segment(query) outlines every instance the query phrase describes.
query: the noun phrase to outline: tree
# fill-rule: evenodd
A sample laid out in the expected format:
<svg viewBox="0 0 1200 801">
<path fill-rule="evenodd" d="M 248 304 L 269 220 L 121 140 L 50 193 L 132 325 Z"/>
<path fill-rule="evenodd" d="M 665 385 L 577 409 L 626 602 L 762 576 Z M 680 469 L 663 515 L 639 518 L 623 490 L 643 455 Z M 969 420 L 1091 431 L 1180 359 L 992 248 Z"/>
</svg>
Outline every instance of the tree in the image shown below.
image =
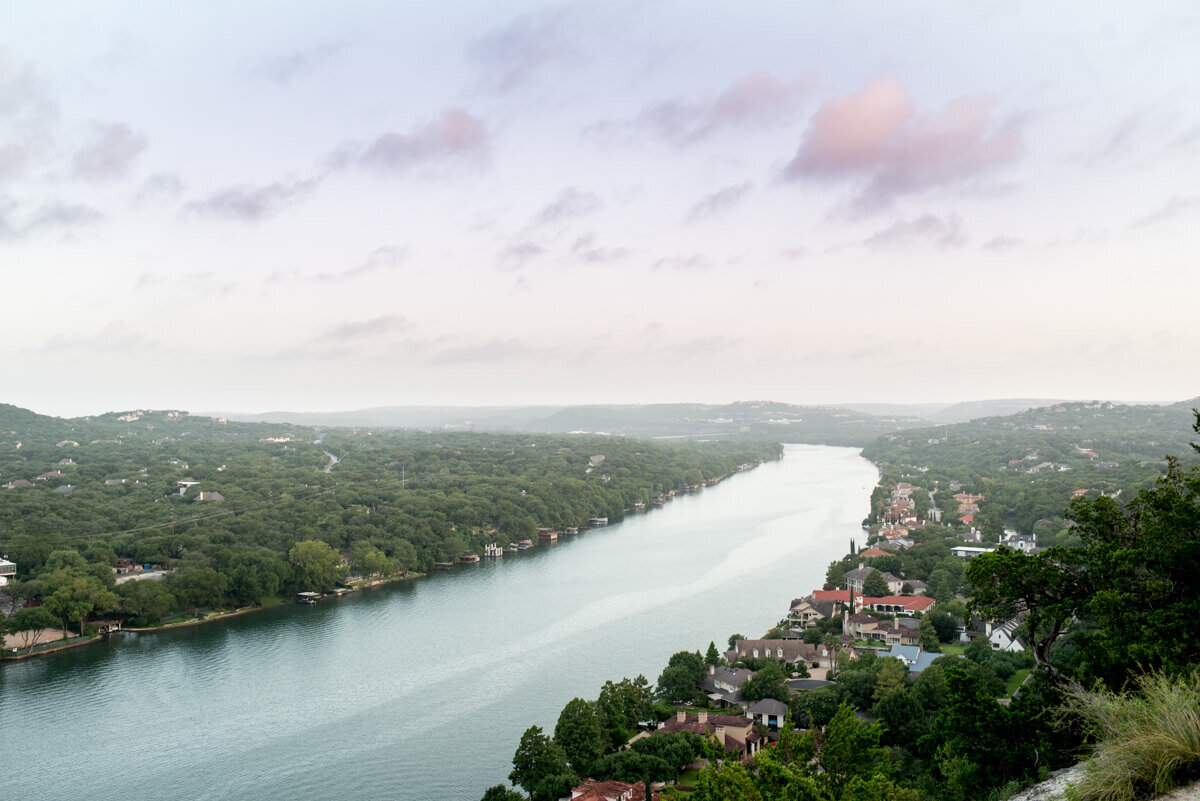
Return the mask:
<svg viewBox="0 0 1200 801">
<path fill-rule="evenodd" d="M 684 702 L 696 700 L 700 693 L 700 686 L 707 671 L 702 658 L 697 652 L 680 651 L 673 655 L 658 679 L 658 694 L 666 700 L 674 702 Z"/>
<path fill-rule="evenodd" d="M 509 788 L 502 784 L 498 784 L 487 789 L 481 799 L 481 801 L 525 801 L 525 796 Z"/>
<path fill-rule="evenodd" d="M 58 626 L 59 620 L 52 613 L 42 606 L 18 609 L 0 628 L 0 633 L 8 633 L 20 636 L 21 640 L 20 647 L 28 649 L 27 654 L 39 643 L 43 630 Z"/>
<path fill-rule="evenodd" d="M 522 736 L 513 758 L 513 768 L 508 777 L 512 783 L 525 789 L 532 797 L 540 782 L 546 778 L 570 773 L 566 755 L 561 747 L 543 733 L 542 728 L 532 725 Z"/>
<path fill-rule="evenodd" d="M 640 674 L 634 679 L 623 678 L 620 682 L 607 681 L 601 689 L 596 702 L 596 707 L 608 738 L 609 748 L 617 748 L 624 744 L 633 735 L 638 723 L 650 718 L 654 693 L 646 678 Z"/>
<path fill-rule="evenodd" d="M 950 660 L 944 667 L 947 701 L 933 723 L 928 738 L 930 746 L 935 749 L 935 764 L 944 781 L 963 798 L 973 798 L 1010 780 L 1024 778 L 1036 773 L 1035 758 L 1031 744 L 1013 721 L 1007 709 L 997 703 L 984 675 L 970 661 Z"/>
<path fill-rule="evenodd" d="M 780 662 L 773 660 L 769 660 L 743 684 L 740 690 L 743 698 L 748 701 L 753 702 L 769 697 L 787 704 L 789 698 L 789 689 L 786 682 L 787 677 Z"/>
<path fill-rule="evenodd" d="M 170 573 L 167 577 L 167 586 L 170 591 L 185 608 L 192 608 L 198 611 L 201 607 L 220 606 L 224 601 L 228 586 L 228 578 L 211 567 L 187 567 Z"/>
<path fill-rule="evenodd" d="M 880 659 L 881 665 L 875 680 L 875 686 L 872 698 L 876 702 L 893 689 L 903 687 L 908 673 L 907 667 L 898 659 L 893 658 Z"/>
<path fill-rule="evenodd" d="M 957 624 L 952 614 L 940 609 L 935 608 L 930 610 L 925 614 L 924 618 L 929 620 L 935 629 L 938 640 L 944 643 L 949 643 L 953 641 L 957 632 Z"/>
<path fill-rule="evenodd" d="M 842 640 L 838 635 L 831 633 L 825 635 L 822 643 L 828 653 L 829 665 L 828 677 L 832 679 L 837 675 L 837 657 L 842 648 Z"/>
<path fill-rule="evenodd" d="M 744 635 L 736 633 L 729 636 L 728 641 L 729 650 L 736 650 L 736 644 L 739 640 L 746 639 Z"/>
<path fill-rule="evenodd" d="M 871 775 L 884 754 L 879 747 L 881 728 L 878 724 L 867 724 L 857 719 L 852 708 L 844 702 L 828 725 L 824 728 L 819 743 L 818 762 L 827 775 L 836 797 L 840 795 L 842 788 L 855 776 Z"/>
<path fill-rule="evenodd" d="M 714 642 L 710 641 L 704 660 L 706 664 L 715 666 L 720 664 L 722 660 L 720 653 L 718 652 Z"/>
<path fill-rule="evenodd" d="M 934 652 L 940 651 L 940 643 L 935 626 L 928 616 L 924 616 L 919 622 L 918 636 L 920 645 L 924 650 Z"/>
<path fill-rule="evenodd" d="M 312 590 L 324 592 L 332 589 L 343 576 L 342 560 L 339 554 L 325 542 L 318 540 L 306 540 L 297 543 L 289 551 L 289 560 L 293 566 L 298 585 Z"/>
<path fill-rule="evenodd" d="M 799 726 L 825 726 L 837 712 L 842 703 L 842 698 L 837 686 L 825 686 L 803 691 L 793 698 L 790 705 L 793 717 Z"/>
<path fill-rule="evenodd" d="M 886 691 L 874 706 L 872 713 L 884 727 L 883 740 L 889 744 L 900 745 L 914 744 L 926 732 L 925 714 L 920 704 L 909 689 L 898 685 Z"/>
<path fill-rule="evenodd" d="M 881 572 L 877 570 L 872 570 L 867 576 L 863 583 L 863 594 L 868 597 L 884 597 L 890 595 L 890 589 Z"/>
<path fill-rule="evenodd" d="M 116 592 L 120 599 L 120 607 L 130 615 L 149 621 L 165 616 L 176 605 L 176 600 L 172 593 L 159 581 L 142 579 L 125 582 L 117 586 Z"/>
<path fill-rule="evenodd" d="M 99 580 L 89 576 L 80 576 L 75 578 L 68 584 L 62 586 L 45 599 L 45 606 L 52 613 L 59 616 L 63 623 L 63 634 L 65 639 L 67 632 L 67 623 L 71 621 L 78 622 L 81 637 L 85 635 L 85 625 L 92 613 L 107 611 L 115 608 L 119 600 L 118 596 L 106 588 Z"/>
<path fill-rule="evenodd" d="M 561 710 L 554 732 L 554 741 L 562 748 L 572 769 L 581 774 L 589 774 L 592 763 L 604 753 L 606 742 L 595 704 L 581 698 L 574 698 Z"/>
<path fill-rule="evenodd" d="M 1067 549 L 1057 546 L 1035 555 L 1022 554 L 1002 546 L 994 552 L 980 554 L 968 564 L 968 576 L 975 588 L 971 601 L 971 609 L 990 619 L 1006 620 L 1022 611 L 1026 612 L 1037 668 L 1056 678 L 1059 672 L 1050 662 L 1049 651 L 1062 632 L 1067 622 L 1078 613 L 1091 590 L 1083 549 Z"/>
</svg>

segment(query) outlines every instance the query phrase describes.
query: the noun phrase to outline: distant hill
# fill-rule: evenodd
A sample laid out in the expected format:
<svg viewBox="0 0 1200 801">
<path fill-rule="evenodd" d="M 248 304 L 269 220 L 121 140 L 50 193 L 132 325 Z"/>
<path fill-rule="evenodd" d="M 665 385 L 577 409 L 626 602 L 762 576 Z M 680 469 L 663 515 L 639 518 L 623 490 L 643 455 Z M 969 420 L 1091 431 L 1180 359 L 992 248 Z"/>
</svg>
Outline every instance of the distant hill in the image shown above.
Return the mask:
<svg viewBox="0 0 1200 801">
<path fill-rule="evenodd" d="M 853 408 L 873 415 L 921 418 L 937 425 L 956 424 L 989 417 L 1000 417 L 1023 413 L 1030 410 L 1058 406 L 1064 404 L 1085 402 L 1081 400 L 1012 398 L 957 402 L 952 404 L 938 403 L 909 404 L 863 403 L 850 404 Z M 1112 401 L 1120 405 L 1132 406 L 1151 405 L 1169 405 L 1162 404 Z"/>
<path fill-rule="evenodd" d="M 587 432 L 646 438 L 747 439 L 839 445 L 862 446 L 884 433 L 929 424 L 926 420 L 907 415 L 875 415 L 839 406 L 803 406 L 767 401 L 751 401 L 726 404 L 680 404 L 496 407 L 385 407 L 353 411 L 322 413 L 276 412 L 258 415 L 222 414 L 232 420 L 346 427 L 375 426 L 379 427 L 494 431 L 525 431 L 551 433 Z"/>
</svg>

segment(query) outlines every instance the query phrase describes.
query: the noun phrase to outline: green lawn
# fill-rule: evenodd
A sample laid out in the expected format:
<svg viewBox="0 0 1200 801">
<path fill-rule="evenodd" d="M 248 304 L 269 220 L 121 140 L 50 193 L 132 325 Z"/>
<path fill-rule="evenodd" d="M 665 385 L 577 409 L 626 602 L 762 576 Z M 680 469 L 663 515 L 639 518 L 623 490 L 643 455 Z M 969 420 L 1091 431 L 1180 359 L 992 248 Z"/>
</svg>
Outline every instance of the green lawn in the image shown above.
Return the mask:
<svg viewBox="0 0 1200 801">
<path fill-rule="evenodd" d="M 951 655 L 961 655 L 965 652 L 966 646 L 965 644 L 957 643 L 948 644 L 940 643 L 941 653 Z"/>
<path fill-rule="evenodd" d="M 1021 669 L 1012 675 L 1005 684 L 1005 692 L 1006 696 L 1011 697 L 1027 676 L 1031 673 L 1031 669 Z"/>
<path fill-rule="evenodd" d="M 694 788 L 698 779 L 699 774 L 699 770 L 693 768 L 684 771 L 677 777 L 677 781 L 680 786 L 685 787 Z"/>
</svg>

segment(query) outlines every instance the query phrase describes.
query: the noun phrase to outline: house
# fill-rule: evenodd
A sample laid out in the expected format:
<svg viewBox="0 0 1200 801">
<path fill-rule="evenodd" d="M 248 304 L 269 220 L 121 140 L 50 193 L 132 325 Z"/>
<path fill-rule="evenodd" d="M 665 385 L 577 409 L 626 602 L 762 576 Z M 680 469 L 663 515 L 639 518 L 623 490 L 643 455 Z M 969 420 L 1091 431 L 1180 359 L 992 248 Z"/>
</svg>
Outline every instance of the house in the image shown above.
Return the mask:
<svg viewBox="0 0 1200 801">
<path fill-rule="evenodd" d="M 645 801 L 645 787 L 643 783 L 630 784 L 614 780 L 608 781 L 598 781 L 590 779 L 577 787 L 572 788 L 568 801 Z"/>
<path fill-rule="evenodd" d="M 914 579 L 906 579 L 901 586 L 900 595 L 924 595 L 927 591 L 927 584 L 922 581 Z"/>
<path fill-rule="evenodd" d="M 1023 615 L 1018 615 L 1000 624 L 989 622 L 986 627 L 986 633 L 993 650 L 1019 652 L 1026 650 L 1025 643 L 1014 634 L 1015 630 L 1023 621 Z"/>
<path fill-rule="evenodd" d="M 803 598 L 792 600 L 787 618 L 792 629 L 805 629 L 814 627 L 820 620 L 832 618 L 837 610 L 837 602 L 830 600 L 819 600 L 810 595 Z"/>
<path fill-rule="evenodd" d="M 40 481 L 65 477 L 65 474 L 57 470 L 46 472 L 35 477 L 35 480 Z"/>
<path fill-rule="evenodd" d="M 910 596 L 892 595 L 880 597 L 862 597 L 861 602 L 863 608 L 869 608 L 877 612 L 889 614 L 911 615 L 918 612 L 923 613 L 935 604 L 935 600 L 927 596 L 919 595 Z"/>
<path fill-rule="evenodd" d="M 770 698 L 765 698 L 755 703 L 747 710 L 747 714 L 758 723 L 772 729 L 777 729 L 783 725 L 788 713 L 788 706 L 780 701 Z"/>
<path fill-rule="evenodd" d="M 1037 547 L 1036 534 L 1025 535 L 1014 532 L 1008 532 L 1000 543 L 1012 549 L 1028 554 L 1034 552 Z"/>
<path fill-rule="evenodd" d="M 211 491 L 201 491 L 197 496 L 195 500 L 198 501 L 207 501 L 222 502 L 226 499 L 219 492 Z"/>
<path fill-rule="evenodd" d="M 34 486 L 32 482 L 24 479 L 17 479 L 3 484 L 3 488 L 8 489 L 25 488 Z"/>
<path fill-rule="evenodd" d="M 894 645 L 888 652 L 878 652 L 879 658 L 897 658 L 913 673 L 920 673 L 936 659 L 945 656 L 945 654 L 924 651 L 918 645 Z"/>
<path fill-rule="evenodd" d="M 876 639 L 875 633 L 882 622 L 877 618 L 864 612 L 851 615 L 847 615 L 843 620 L 843 634 L 850 636 L 857 640 Z"/>
<path fill-rule="evenodd" d="M 861 552 L 858 555 L 865 558 L 872 558 L 884 556 L 889 556 L 888 552 L 884 551 L 877 547 L 873 546 Z"/>
<path fill-rule="evenodd" d="M 701 683 L 701 687 L 712 701 L 727 706 L 744 708 L 746 704 L 740 693 L 741 686 L 753 675 L 755 671 L 710 665 L 708 674 Z"/>
<path fill-rule="evenodd" d="M 5 586 L 9 580 L 15 577 L 16 569 L 16 564 L 3 558 L 0 558 L 0 586 Z"/>
<path fill-rule="evenodd" d="M 951 549 L 951 554 L 965 561 L 975 557 L 980 554 L 993 552 L 996 549 L 989 548 L 966 546 L 957 546 Z"/>
<path fill-rule="evenodd" d="M 740 659 L 750 659 L 767 658 L 776 659 L 790 664 L 803 663 L 810 667 L 829 667 L 829 655 L 823 646 L 814 645 L 795 639 L 786 639 L 758 640 L 744 639 L 736 641 L 734 649 L 727 657 L 732 656 L 731 662 Z"/>
<path fill-rule="evenodd" d="M 705 736 L 711 737 L 722 746 L 726 753 L 739 755 L 743 759 L 748 759 L 757 754 L 763 743 L 763 739 L 755 727 L 755 721 L 748 717 L 724 715 L 710 715 L 704 709 L 692 714 L 680 709 L 675 716 L 659 725 L 658 731 L 667 732 L 688 731 Z"/>
</svg>

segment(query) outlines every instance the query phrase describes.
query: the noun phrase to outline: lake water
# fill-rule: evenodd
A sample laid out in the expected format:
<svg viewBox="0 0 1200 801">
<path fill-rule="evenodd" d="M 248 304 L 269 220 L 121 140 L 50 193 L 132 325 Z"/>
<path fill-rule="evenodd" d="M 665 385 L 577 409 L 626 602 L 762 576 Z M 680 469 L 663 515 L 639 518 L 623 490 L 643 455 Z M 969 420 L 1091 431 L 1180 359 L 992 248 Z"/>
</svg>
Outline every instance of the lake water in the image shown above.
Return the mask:
<svg viewBox="0 0 1200 801">
<path fill-rule="evenodd" d="M 595 699 L 604 681 L 643 673 L 653 682 L 673 652 L 719 646 L 735 631 L 755 638 L 787 614 L 789 600 L 821 585 L 827 564 L 847 552 L 851 537 L 859 537 L 877 473 L 854 449 L 788 445 L 785 457 L 651 512 L 530 551 L 309 606 L 291 605 L 204 626 L 151 634 L 130 634 L 98 644 L 0 667 L 0 798 L 133 801 L 140 799 L 244 799 L 251 801 L 457 799 L 476 801 L 487 787 L 506 779 L 520 734 L 534 723 L 552 733 L 559 710 L 574 696 Z"/>
</svg>

